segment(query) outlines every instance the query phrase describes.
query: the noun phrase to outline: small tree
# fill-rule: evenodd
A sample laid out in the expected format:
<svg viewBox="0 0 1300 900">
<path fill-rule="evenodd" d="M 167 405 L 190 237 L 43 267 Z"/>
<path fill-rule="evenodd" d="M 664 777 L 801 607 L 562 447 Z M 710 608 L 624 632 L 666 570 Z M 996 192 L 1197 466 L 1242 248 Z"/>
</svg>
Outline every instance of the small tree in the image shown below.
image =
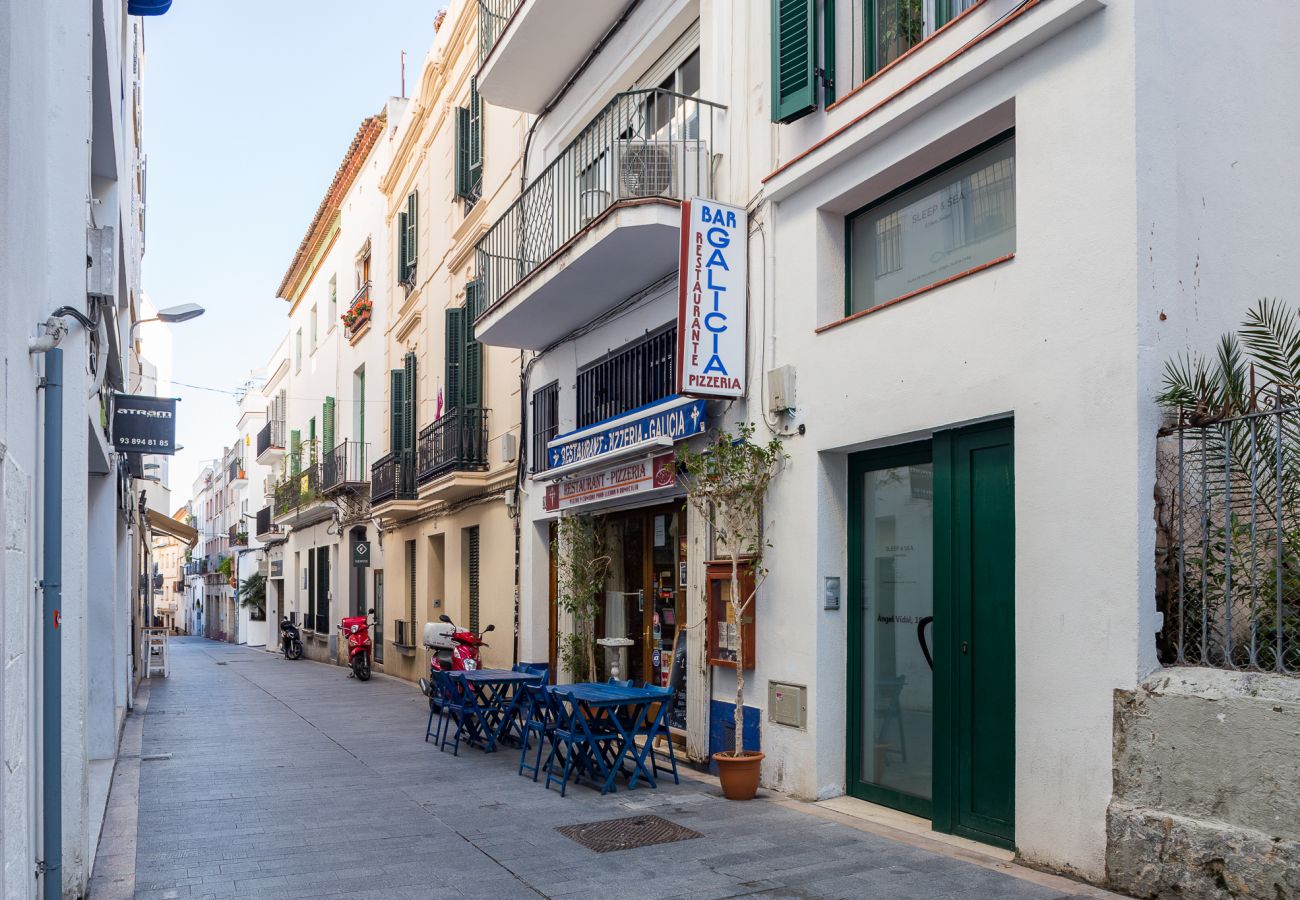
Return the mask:
<svg viewBox="0 0 1300 900">
<path fill-rule="evenodd" d="M 717 545 L 731 562 L 729 603 L 738 628 L 743 627 L 743 619 L 767 573 L 763 560 L 762 505 L 769 485 L 785 455 L 779 437 L 763 445 L 753 442 L 754 425 L 742 422 L 734 436 L 723 430 L 715 431 L 707 447 L 701 453 L 680 445 L 677 453 L 682 479 L 686 485 L 688 502 L 706 519 L 712 519 Z M 735 756 L 743 755 L 744 653 L 742 639 L 736 647 Z M 740 577 L 742 558 L 753 574 L 753 590 L 746 596 L 741 596 Z"/>
<path fill-rule="evenodd" d="M 253 573 L 240 584 L 238 590 L 241 605 L 250 608 L 252 612 L 251 617 L 256 620 L 262 620 L 265 616 L 266 578 L 260 573 Z"/>
<path fill-rule="evenodd" d="M 590 515 L 576 515 L 559 519 L 554 550 L 557 561 L 557 604 L 573 617 L 574 631 L 563 636 L 561 650 L 563 662 L 576 681 L 596 680 L 595 626 L 600 607 L 599 593 L 603 587 L 611 558 L 605 553 L 602 529 Z"/>
</svg>

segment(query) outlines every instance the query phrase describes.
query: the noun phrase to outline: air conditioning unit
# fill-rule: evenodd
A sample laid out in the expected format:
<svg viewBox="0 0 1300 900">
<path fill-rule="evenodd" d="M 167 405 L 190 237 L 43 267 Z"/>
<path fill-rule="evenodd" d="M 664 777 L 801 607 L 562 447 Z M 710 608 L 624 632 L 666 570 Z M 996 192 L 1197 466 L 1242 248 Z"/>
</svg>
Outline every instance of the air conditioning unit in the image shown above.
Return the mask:
<svg viewBox="0 0 1300 900">
<path fill-rule="evenodd" d="M 708 181 L 710 159 L 707 144 L 697 140 L 658 141 L 654 140 L 622 140 L 616 146 L 613 201 L 654 197 L 682 199 L 699 194 Z"/>
<path fill-rule="evenodd" d="M 274 495 L 274 486 L 272 478 L 269 476 L 264 477 L 263 492 L 265 499 L 273 499 Z"/>
</svg>

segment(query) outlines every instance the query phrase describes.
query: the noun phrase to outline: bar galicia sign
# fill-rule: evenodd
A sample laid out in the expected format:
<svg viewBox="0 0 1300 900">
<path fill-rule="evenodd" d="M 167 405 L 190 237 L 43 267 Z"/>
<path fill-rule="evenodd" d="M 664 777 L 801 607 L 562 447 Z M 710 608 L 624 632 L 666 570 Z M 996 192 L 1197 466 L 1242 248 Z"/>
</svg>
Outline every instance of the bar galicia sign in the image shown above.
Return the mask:
<svg viewBox="0 0 1300 900">
<path fill-rule="evenodd" d="M 678 387 L 681 394 L 693 396 L 736 398 L 745 395 L 747 314 L 747 214 L 744 210 L 696 197 L 682 203 L 682 244 L 679 264 Z"/>
<path fill-rule="evenodd" d="M 556 438 L 548 444 L 548 466 L 552 469 L 597 458 L 605 454 L 624 449 L 654 438 L 665 436 L 677 441 L 704 432 L 706 417 L 703 401 L 680 397 L 673 397 L 666 401 L 619 418 Z"/>
<path fill-rule="evenodd" d="M 114 449 L 119 452 L 173 455 L 175 451 L 175 423 L 176 399 L 116 393 L 113 398 L 112 432 Z"/>
</svg>

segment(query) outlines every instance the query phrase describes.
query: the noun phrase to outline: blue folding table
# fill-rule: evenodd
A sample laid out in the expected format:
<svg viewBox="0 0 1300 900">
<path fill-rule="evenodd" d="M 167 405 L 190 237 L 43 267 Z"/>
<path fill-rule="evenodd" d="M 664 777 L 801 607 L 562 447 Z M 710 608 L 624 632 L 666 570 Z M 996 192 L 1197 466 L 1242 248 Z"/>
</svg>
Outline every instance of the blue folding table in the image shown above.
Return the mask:
<svg viewBox="0 0 1300 900">
<path fill-rule="evenodd" d="M 541 674 L 498 669 L 480 669 L 456 673 L 456 677 L 462 677 L 470 691 L 481 722 L 486 752 L 494 751 L 498 742 L 509 735 L 516 723 L 523 694 L 522 686 L 526 684 L 541 684 Z"/>
<path fill-rule="evenodd" d="M 646 766 L 646 758 L 653 750 L 653 742 L 662 728 L 669 693 L 661 689 L 624 687 L 620 685 L 584 683 L 550 687 L 548 692 L 558 706 L 557 711 L 566 729 L 588 748 L 584 759 L 590 761 L 603 777 L 601 793 L 615 790 L 614 782 L 625 761 L 630 760 L 634 766 L 627 784 L 631 789 L 643 775 L 652 787 L 658 787 L 653 771 Z M 648 719 L 650 707 L 657 703 L 661 704 L 656 714 Z M 635 738 L 644 737 L 644 744 L 638 749 Z M 611 747 L 608 756 L 604 750 L 606 746 Z M 550 776 L 548 759 L 548 785 Z"/>
</svg>

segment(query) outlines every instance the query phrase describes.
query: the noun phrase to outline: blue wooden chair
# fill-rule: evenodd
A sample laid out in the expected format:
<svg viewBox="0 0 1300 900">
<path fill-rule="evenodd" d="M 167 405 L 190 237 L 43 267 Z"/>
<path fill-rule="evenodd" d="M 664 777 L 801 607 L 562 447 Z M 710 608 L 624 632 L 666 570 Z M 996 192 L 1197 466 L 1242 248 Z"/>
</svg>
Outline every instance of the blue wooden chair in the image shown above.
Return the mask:
<svg viewBox="0 0 1300 900">
<path fill-rule="evenodd" d="M 533 773 L 532 778 L 536 783 L 540 773 L 543 748 L 549 743 L 554 744 L 555 719 L 545 686 L 527 684 L 523 686 L 521 745 L 521 753 L 518 774 L 522 776 L 526 768 Z M 527 763 L 531 740 L 535 734 L 538 741 L 534 760 L 532 764 Z"/>
<path fill-rule="evenodd" d="M 634 682 L 631 680 L 620 680 L 612 677 L 607 680 L 607 685 L 629 688 L 633 687 Z"/>
<path fill-rule="evenodd" d="M 464 675 L 460 673 L 442 673 L 444 688 L 442 707 L 446 716 L 455 721 L 456 727 L 454 736 L 450 734 L 450 721 L 444 726 L 440 750 L 444 750 L 448 741 L 453 741 L 453 755 L 458 755 L 458 747 L 463 735 L 468 742 L 481 738 L 484 724 L 481 711 L 478 706 L 473 691 L 466 682 Z"/>
<path fill-rule="evenodd" d="M 619 737 L 617 730 L 591 726 L 580 703 L 559 692 L 547 691 L 555 724 L 551 750 L 546 764 L 547 774 L 546 786 L 548 790 L 553 781 L 561 784 L 561 797 L 565 795 L 569 778 L 579 783 L 583 774 L 601 782 L 601 793 L 605 792 L 609 774 L 609 745 Z M 558 776 L 555 771 L 557 763 L 562 763 L 562 771 Z"/>
<path fill-rule="evenodd" d="M 432 737 L 436 746 L 439 742 L 442 732 L 446 726 L 447 716 L 444 699 L 445 695 L 445 673 L 439 672 L 431 672 L 428 694 L 430 711 L 426 730 L 425 741 Z M 438 722 L 436 729 L 433 725 L 436 714 Z"/>
<path fill-rule="evenodd" d="M 639 735 L 645 738 L 649 746 L 647 754 L 651 760 L 653 774 L 657 777 L 661 771 L 670 772 L 676 784 L 680 784 L 673 742 L 667 728 L 666 721 L 675 699 L 676 691 L 670 688 L 656 686 L 647 682 L 644 686 L 646 690 L 661 694 L 664 698 L 658 702 L 658 708 L 653 720 L 648 716 L 641 729 Z M 667 748 L 667 761 L 661 765 L 660 758 L 662 753 L 655 747 L 652 736 L 662 735 Z"/>
</svg>

